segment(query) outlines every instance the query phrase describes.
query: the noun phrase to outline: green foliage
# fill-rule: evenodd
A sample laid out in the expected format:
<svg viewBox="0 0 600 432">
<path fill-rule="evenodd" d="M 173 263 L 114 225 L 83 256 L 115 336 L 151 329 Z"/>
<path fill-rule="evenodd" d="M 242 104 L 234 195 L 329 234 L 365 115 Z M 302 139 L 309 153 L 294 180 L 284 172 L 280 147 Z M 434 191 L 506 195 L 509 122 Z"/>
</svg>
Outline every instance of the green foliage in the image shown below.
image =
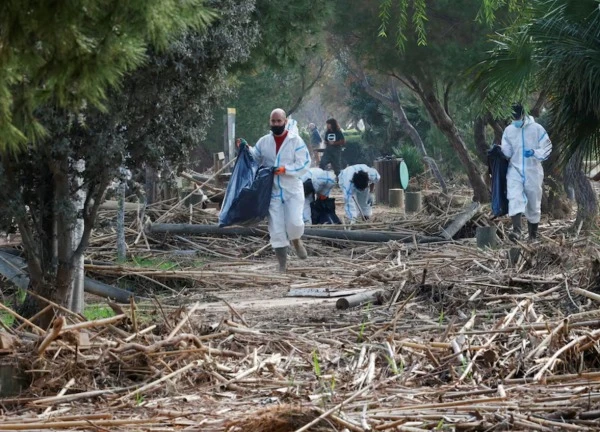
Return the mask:
<svg viewBox="0 0 600 432">
<path fill-rule="evenodd" d="M 394 5 L 397 12 L 396 17 L 396 45 L 399 51 L 403 52 L 406 46 L 407 38 L 407 34 L 411 29 L 417 36 L 418 45 L 426 45 L 427 41 L 426 22 L 428 21 L 427 0 L 380 0 L 379 9 L 379 19 L 380 23 L 378 32 L 378 36 L 383 38 L 387 37 L 390 22 L 393 18 Z M 507 8 L 509 12 L 516 12 L 520 10 L 525 2 L 524 0 L 482 0 L 477 15 L 477 20 L 492 26 L 496 19 L 500 10 Z M 412 29 L 408 28 L 408 15 L 411 13 Z"/>
<path fill-rule="evenodd" d="M 489 58 L 479 63 L 472 71 L 475 77 L 472 88 L 474 92 L 486 91 L 486 107 L 499 116 L 506 116 L 511 102 L 515 100 L 524 100 L 534 91 L 544 91 L 548 96 L 549 114 L 549 125 L 553 133 L 553 141 L 561 143 L 561 159 L 564 164 L 576 153 L 591 159 L 597 159 L 600 155 L 600 67 L 600 8 L 597 0 L 535 0 L 527 3 L 527 13 L 521 15 L 516 24 L 494 39 L 495 48 Z"/>
<path fill-rule="evenodd" d="M 2 152 L 23 148 L 28 141 L 38 141 L 48 135 L 35 110 L 47 103 L 68 112 L 83 113 L 88 106 L 106 110 L 107 91 L 118 86 L 125 74 L 140 66 L 146 59 L 146 48 L 149 43 L 162 49 L 177 36 L 186 31 L 203 29 L 215 15 L 203 5 L 202 0 L 190 0 L 183 2 L 176 0 L 147 1 L 91 0 L 64 3 L 58 8 L 55 3 L 30 0 L 2 2 L 0 6 L 0 36 L 4 49 L 0 49 L 0 146 Z"/>
<path fill-rule="evenodd" d="M 286 67 L 302 64 L 306 58 L 315 55 L 321 51 L 322 33 L 325 21 L 333 11 L 331 3 L 319 0 L 297 0 L 293 2 L 275 2 L 271 0 L 256 0 L 256 7 L 252 18 L 261 24 L 261 40 L 253 52 L 251 66 L 265 66 L 279 70 Z"/>
<path fill-rule="evenodd" d="M 316 78 L 321 76 L 325 60 L 323 27 L 332 10 L 330 3 L 317 0 L 306 0 L 284 3 L 267 0 L 257 0 L 253 17 L 254 21 L 260 24 L 260 41 L 252 51 L 250 61 L 239 66 L 231 78 L 231 83 L 236 89 L 229 95 L 216 114 L 204 144 L 214 152 L 222 149 L 223 124 L 222 119 L 227 107 L 235 107 L 237 111 L 236 118 L 236 134 L 253 144 L 261 137 L 269 132 L 269 114 L 275 108 L 281 108 L 290 114 L 309 91 Z M 300 130 L 307 125 L 299 124 Z"/>
<path fill-rule="evenodd" d="M 0 222 L 4 228 L 18 222 L 28 255 L 37 258 L 29 263 L 41 267 L 32 272 L 32 282 L 45 289 L 56 290 L 57 261 L 67 274 L 73 270 L 68 258 L 58 259 L 52 242 L 53 234 L 60 239 L 58 252 L 63 257 L 76 258 L 85 250 L 99 205 L 111 180 L 119 175 L 119 168 L 125 163 L 134 170 L 169 165 L 173 171 L 189 160 L 189 151 L 203 137 L 215 106 L 230 89 L 228 70 L 237 62 L 247 60 L 258 37 L 258 24 L 251 20 L 255 0 L 128 1 L 89 1 L 83 3 L 89 7 L 102 5 L 103 12 L 92 9 L 83 16 L 69 5 L 74 16 L 64 16 L 64 23 L 55 20 L 60 17 L 48 10 L 42 22 L 27 24 L 38 27 L 48 40 L 33 32 L 27 37 L 44 39 L 44 58 L 29 41 L 20 52 L 0 50 L 0 65 L 10 61 L 19 63 L 17 70 L 0 67 L 0 93 L 27 99 L 26 103 L 13 103 L 6 98 L 0 98 L 0 115 L 8 113 L 15 125 L 29 124 L 26 113 L 35 108 L 36 121 L 44 127 L 47 138 L 42 145 L 27 144 L 26 152 L 18 155 L 3 154 L 0 160 Z M 64 53 L 56 45 L 63 43 L 49 36 L 53 28 L 72 23 L 70 30 L 56 29 L 58 35 L 73 30 L 70 44 L 79 37 L 74 30 L 85 29 L 80 38 L 95 37 L 96 43 Z M 84 218 L 84 236 L 76 250 L 72 250 L 71 236 L 78 213 Z M 0 24 L 1 40 L 15 41 L 15 48 L 24 35 Z M 0 4 L 0 20 L 9 19 L 4 13 L 21 13 L 15 2 Z M 77 212 L 72 199 L 80 190 L 87 195 L 83 210 Z M 105 14 L 104 29 L 100 22 L 89 24 L 77 20 Z M 77 160 L 85 163 L 81 186 L 75 179 Z M 13 77 L 26 75 L 30 86 L 17 85 Z M 135 56 L 135 47 L 143 47 L 141 60 Z M 8 125 L 6 115 L 0 121 L 0 128 Z M 198 22 L 208 23 L 210 17 L 210 26 L 200 29 Z M 39 9 L 53 8 L 53 4 L 40 4 Z M 66 63 L 63 76 L 57 65 Z M 180 31 L 166 38 L 177 27 Z M 57 297 L 67 298 L 62 291 Z M 88 34 L 95 28 L 98 34 Z M 17 15 L 16 22 L 24 18 Z"/>
<path fill-rule="evenodd" d="M 403 146 L 393 148 L 393 152 L 395 156 L 403 159 L 407 166 L 409 174 L 412 177 L 420 175 L 424 173 L 424 167 L 423 160 L 418 152 L 415 147 L 405 144 Z"/>
<path fill-rule="evenodd" d="M 5 326 L 10 327 L 12 326 L 15 320 L 14 316 L 11 315 L 5 312 L 0 312 L 0 320 Z"/>
<path fill-rule="evenodd" d="M 378 12 L 372 3 L 353 0 L 338 2 L 340 12 L 336 20 L 335 31 L 339 33 L 337 41 L 353 40 L 351 44 L 341 44 L 340 48 L 373 77 L 374 88 L 383 95 L 389 94 L 388 80 L 395 78 L 396 82 L 415 95 L 420 103 L 416 106 L 404 93 L 399 96 L 403 104 L 412 105 L 409 119 L 421 136 L 430 155 L 439 162 L 443 153 L 448 153 L 448 157 L 442 161 L 463 172 L 464 168 L 461 163 L 453 164 L 458 158 L 457 149 L 450 145 L 447 136 L 454 135 L 453 139 L 461 139 L 469 148 L 473 145 L 471 131 L 475 114 L 473 107 L 475 101 L 467 97 L 465 80 L 463 74 L 465 66 L 483 59 L 491 45 L 485 36 L 490 32 L 486 26 L 475 21 L 479 8 L 478 3 L 467 0 L 428 2 L 427 46 L 419 44 L 419 34 L 412 29 L 405 33 L 406 41 L 404 49 L 400 53 L 394 43 L 386 38 L 377 37 L 375 26 L 379 21 Z M 369 131 L 387 146 L 381 153 L 390 154 L 392 147 L 407 140 L 389 112 L 384 109 L 378 109 L 387 127 Z M 424 105 L 426 97 L 438 96 L 436 102 L 444 106 L 457 129 L 442 125 L 431 102 Z M 389 10 L 391 22 L 397 22 L 402 9 L 393 7 Z M 447 133 L 438 141 L 438 135 L 431 126 L 437 122 Z M 484 193 L 483 182 L 474 180 L 477 191 Z M 473 172 L 477 168 L 474 162 L 471 167 Z M 435 141 L 426 138 L 434 134 Z M 355 34 L 360 34 L 361 38 L 354 38 Z M 452 36 L 448 37 L 450 27 Z"/>
<path fill-rule="evenodd" d="M 115 312 L 109 307 L 104 305 L 98 304 L 91 304 L 93 305 L 88 305 L 84 308 L 83 315 L 87 320 L 95 320 L 107 318 L 115 316 Z"/>
<path fill-rule="evenodd" d="M 368 142 L 362 133 L 357 131 L 353 133 L 343 132 L 346 140 L 346 144 L 342 153 L 342 165 L 344 166 L 348 165 L 363 164 L 372 165 L 374 160 L 381 154 L 376 147 Z"/>
<path fill-rule="evenodd" d="M 318 353 L 315 349 L 312 353 L 312 360 L 313 370 L 317 378 L 320 378 L 322 373 L 319 361 Z"/>
<path fill-rule="evenodd" d="M 166 261 L 154 258 L 139 258 L 132 255 L 132 260 L 135 265 L 139 267 L 146 268 L 150 268 L 160 270 L 171 270 L 179 268 L 179 263 L 171 261 Z"/>
<path fill-rule="evenodd" d="M 477 19 L 484 22 L 489 25 L 492 25 L 495 21 L 499 10 L 506 8 L 511 12 L 516 12 L 522 9 L 523 4 L 526 1 L 522 0 L 483 0 L 481 3 L 481 8 L 477 16 Z"/>
<path fill-rule="evenodd" d="M 420 45 L 426 45 L 426 33 L 425 24 L 427 20 L 426 5 L 426 0 L 396 0 L 397 18 L 396 39 L 395 44 L 402 53 L 406 47 L 408 27 L 408 17 L 410 11 L 412 19 L 413 30 L 417 36 L 417 43 Z M 392 18 L 392 12 L 394 5 L 393 0 L 380 0 L 380 6 L 379 17 L 381 21 L 378 34 L 381 37 L 387 37 L 389 22 Z M 412 11 L 408 10 L 412 8 Z"/>
</svg>

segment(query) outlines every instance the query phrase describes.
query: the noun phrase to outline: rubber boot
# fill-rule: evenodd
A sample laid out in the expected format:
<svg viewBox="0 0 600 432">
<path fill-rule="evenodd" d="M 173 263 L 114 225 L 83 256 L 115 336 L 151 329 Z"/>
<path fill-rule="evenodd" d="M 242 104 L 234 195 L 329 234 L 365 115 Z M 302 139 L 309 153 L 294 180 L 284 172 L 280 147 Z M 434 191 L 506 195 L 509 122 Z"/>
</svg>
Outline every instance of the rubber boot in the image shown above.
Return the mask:
<svg viewBox="0 0 600 432">
<path fill-rule="evenodd" d="M 292 245 L 299 259 L 306 259 L 307 257 L 307 252 L 305 248 L 301 239 L 294 239 L 296 240 L 291 240 Z"/>
<path fill-rule="evenodd" d="M 521 223 L 522 216 L 520 212 L 519 214 L 512 216 L 511 219 L 513 227 L 513 231 L 512 232 L 508 234 L 508 238 L 513 242 L 521 239 L 522 227 L 522 221 Z"/>
<path fill-rule="evenodd" d="M 279 265 L 279 272 L 284 273 L 286 272 L 287 268 L 287 253 L 288 247 L 282 247 L 280 248 L 274 248 L 274 251 L 278 261 Z"/>
<path fill-rule="evenodd" d="M 528 228 L 529 240 L 536 240 L 537 236 L 538 226 L 540 224 L 536 223 L 532 223 L 528 222 Z"/>
</svg>

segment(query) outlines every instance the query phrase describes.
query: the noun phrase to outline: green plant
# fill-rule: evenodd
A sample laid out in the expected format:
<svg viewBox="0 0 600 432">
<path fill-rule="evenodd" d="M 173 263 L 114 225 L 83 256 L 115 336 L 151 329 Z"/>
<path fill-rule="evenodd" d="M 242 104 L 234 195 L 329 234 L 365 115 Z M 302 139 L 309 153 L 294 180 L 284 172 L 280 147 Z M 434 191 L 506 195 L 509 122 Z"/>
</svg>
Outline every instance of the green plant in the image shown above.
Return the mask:
<svg viewBox="0 0 600 432">
<path fill-rule="evenodd" d="M 438 319 L 438 324 L 441 326 L 443 323 L 445 317 L 444 315 L 444 311 L 443 308 L 440 312 Z"/>
<path fill-rule="evenodd" d="M 395 156 L 403 159 L 407 166 L 410 176 L 413 177 L 423 174 L 425 170 L 422 157 L 414 146 L 403 144 L 402 146 L 393 148 L 393 152 Z"/>
<path fill-rule="evenodd" d="M 5 326 L 10 327 L 14 322 L 15 318 L 11 315 L 5 312 L 0 312 L 0 320 Z"/>
<path fill-rule="evenodd" d="M 315 349 L 312 353 L 312 358 L 313 370 L 317 378 L 321 378 L 321 369 L 319 361 L 318 354 L 316 350 Z"/>
<path fill-rule="evenodd" d="M 135 394 L 136 404 L 136 406 L 140 406 L 144 401 L 144 396 L 140 393 L 139 392 Z"/>
<path fill-rule="evenodd" d="M 399 374 L 399 370 L 398 369 L 397 364 L 394 358 L 387 355 L 385 355 L 385 357 L 387 361 L 390 368 L 391 368 L 394 375 L 398 375 Z"/>
<path fill-rule="evenodd" d="M 140 267 L 157 269 L 160 270 L 171 270 L 179 268 L 179 263 L 171 261 L 166 261 L 158 259 L 150 258 L 139 258 L 132 255 L 132 260 L 135 265 Z"/>
<path fill-rule="evenodd" d="M 462 361 L 462 372 L 464 373 L 468 366 L 468 362 L 465 356 L 464 358 L 463 356 Z M 472 378 L 472 371 L 469 371 L 468 375 L 467 373 L 467 378 L 470 379 Z"/>
<path fill-rule="evenodd" d="M 88 320 L 93 320 L 107 318 L 115 316 L 115 312 L 109 307 L 104 305 L 96 304 L 86 306 L 83 312 L 84 317 Z"/>
<path fill-rule="evenodd" d="M 366 323 L 368 322 L 369 313 L 371 308 L 371 303 L 369 302 L 366 309 L 365 314 L 361 323 L 361 325 L 359 329 L 359 334 L 357 340 L 360 344 L 364 339 L 364 332 L 366 327 Z"/>
</svg>

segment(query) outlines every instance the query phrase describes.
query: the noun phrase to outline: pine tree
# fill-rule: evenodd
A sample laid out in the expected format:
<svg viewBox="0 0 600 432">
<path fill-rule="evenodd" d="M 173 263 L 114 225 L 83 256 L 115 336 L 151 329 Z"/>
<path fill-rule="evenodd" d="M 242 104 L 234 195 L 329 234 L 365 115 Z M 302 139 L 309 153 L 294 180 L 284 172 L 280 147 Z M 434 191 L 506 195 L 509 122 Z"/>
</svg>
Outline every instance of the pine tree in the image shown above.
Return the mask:
<svg viewBox="0 0 600 432">
<path fill-rule="evenodd" d="M 18 227 L 23 240 L 32 290 L 61 305 L 66 305 L 73 276 L 74 263 L 79 261 L 87 245 L 104 192 L 123 157 L 115 140 L 90 142 L 89 137 L 95 133 L 86 123 L 87 117 L 108 110 L 108 96 L 118 90 L 123 78 L 147 61 L 150 45 L 155 50 L 165 49 L 175 38 L 185 33 L 203 30 L 217 15 L 199 0 L 87 0 L 64 2 L 33 0 L 4 0 L 0 5 L 0 189 L 3 201 L 0 217 L 5 227 L 14 221 Z M 78 243 L 73 243 L 73 230 L 79 214 L 84 223 L 83 235 Z M 82 187 L 87 193 L 82 212 L 78 212 L 73 199 Z M 30 315 L 45 306 L 30 299 Z M 87 170 L 83 173 L 76 171 L 80 160 L 85 160 Z M 41 318 L 41 326 L 47 325 L 53 314 L 47 314 Z"/>
</svg>

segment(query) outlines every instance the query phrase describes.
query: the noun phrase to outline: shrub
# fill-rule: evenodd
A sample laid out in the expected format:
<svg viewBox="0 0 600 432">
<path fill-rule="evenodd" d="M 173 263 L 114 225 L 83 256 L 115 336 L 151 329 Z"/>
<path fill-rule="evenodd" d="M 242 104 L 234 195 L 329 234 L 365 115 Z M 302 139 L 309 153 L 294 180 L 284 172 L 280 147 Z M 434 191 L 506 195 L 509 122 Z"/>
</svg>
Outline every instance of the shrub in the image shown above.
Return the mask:
<svg viewBox="0 0 600 432">
<path fill-rule="evenodd" d="M 421 156 L 415 147 L 405 144 L 401 146 L 393 148 L 393 152 L 395 156 L 403 159 L 407 166 L 410 176 L 414 177 L 424 173 L 425 172 L 423 161 Z"/>
<path fill-rule="evenodd" d="M 379 151 L 375 148 L 365 141 L 363 134 L 361 132 L 352 130 L 353 131 L 345 131 L 344 135 L 346 143 L 342 156 L 342 166 L 344 167 L 349 165 L 364 164 L 372 166 L 374 161 L 379 155 Z"/>
</svg>

